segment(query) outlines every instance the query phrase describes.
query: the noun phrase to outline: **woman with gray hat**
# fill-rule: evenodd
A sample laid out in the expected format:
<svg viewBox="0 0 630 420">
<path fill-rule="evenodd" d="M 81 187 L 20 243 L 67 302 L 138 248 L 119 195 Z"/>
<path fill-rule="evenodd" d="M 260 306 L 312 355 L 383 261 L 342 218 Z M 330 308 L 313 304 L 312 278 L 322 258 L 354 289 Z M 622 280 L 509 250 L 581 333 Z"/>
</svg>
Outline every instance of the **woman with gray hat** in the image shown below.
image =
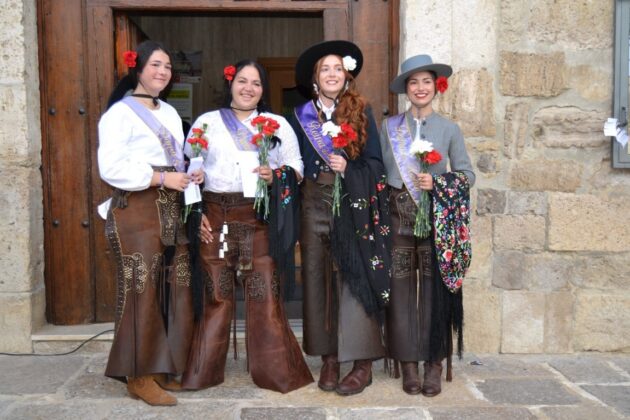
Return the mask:
<svg viewBox="0 0 630 420">
<path fill-rule="evenodd" d="M 389 87 L 392 92 L 406 95 L 411 104 L 407 111 L 382 121 L 381 146 L 389 184 L 393 234 L 391 303 L 387 313 L 387 334 L 389 354 L 396 362 L 396 377 L 400 361 L 403 375 L 403 390 L 408 393 L 435 396 L 441 392 L 442 360 L 447 357 L 447 380 L 451 380 L 452 333 L 458 334 L 458 355 L 462 349 L 462 325 L 463 317 L 461 284 L 471 258 L 468 226 L 469 218 L 469 188 L 474 184 L 475 176 L 460 128 L 453 122 L 435 112 L 432 103 L 438 92 L 443 93 L 448 86 L 447 79 L 452 73 L 451 66 L 436 63 L 427 55 L 417 55 L 403 62 L 400 75 L 395 78 Z M 423 191 L 428 192 L 430 200 L 429 220 L 430 230 L 427 235 L 419 234 L 415 225 Z M 426 145 L 425 151 L 436 150 L 442 156 L 440 160 L 431 164 L 420 164 L 419 156 L 414 153 L 418 144 Z M 419 381 L 418 361 L 424 361 L 424 382 Z"/>
<path fill-rule="evenodd" d="M 388 240 L 389 233 L 386 188 L 377 128 L 365 99 L 357 92 L 354 80 L 361 68 L 363 59 L 360 49 L 352 42 L 337 40 L 312 45 L 301 54 L 296 64 L 296 78 L 300 86 L 309 92 L 313 99 L 296 108 L 291 123 L 297 135 L 305 168 L 302 188 L 300 238 L 304 292 L 304 349 L 307 354 L 321 356 L 323 363 L 318 385 L 323 391 L 335 391 L 342 396 L 360 393 L 372 380 L 372 361 L 385 356 L 381 327 L 389 295 L 390 266 Z M 343 147 L 334 146 L 336 136 L 329 136 L 324 127 L 338 125 L 356 133 L 356 140 Z M 336 177 L 342 186 L 339 213 L 333 212 L 330 204 Z M 340 381 L 340 362 L 353 361 L 353 370 Z"/>
</svg>

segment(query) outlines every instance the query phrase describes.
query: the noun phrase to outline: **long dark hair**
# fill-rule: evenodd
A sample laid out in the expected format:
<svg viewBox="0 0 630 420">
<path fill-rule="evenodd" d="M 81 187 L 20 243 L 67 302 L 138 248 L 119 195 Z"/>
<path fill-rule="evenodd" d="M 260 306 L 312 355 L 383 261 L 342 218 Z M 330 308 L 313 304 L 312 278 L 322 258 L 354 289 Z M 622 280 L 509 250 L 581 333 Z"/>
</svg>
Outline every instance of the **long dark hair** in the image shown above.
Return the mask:
<svg viewBox="0 0 630 420">
<path fill-rule="evenodd" d="M 236 71 L 234 78 L 245 66 L 252 66 L 257 69 L 261 81 L 262 91 L 262 95 L 257 105 L 257 110 L 259 113 L 266 112 L 272 112 L 270 105 L 269 94 L 269 85 L 267 73 L 261 65 L 252 59 L 244 59 L 235 64 Z M 224 92 L 222 104 L 222 108 L 230 108 L 232 101 L 231 86 L 232 82 L 226 79 L 224 82 Z"/>
<path fill-rule="evenodd" d="M 138 74 L 142 72 L 152 54 L 156 51 L 161 51 L 167 54 L 172 65 L 173 60 L 172 56 L 162 43 L 151 40 L 146 40 L 137 45 L 135 51 L 137 55 L 135 67 L 130 67 L 128 73 L 118 83 L 110 95 L 107 105 L 107 110 L 115 103 L 124 97 L 127 92 L 136 88 L 138 83 Z M 172 86 L 173 79 L 172 77 L 164 90 L 160 94 L 161 99 L 166 96 Z"/>
</svg>

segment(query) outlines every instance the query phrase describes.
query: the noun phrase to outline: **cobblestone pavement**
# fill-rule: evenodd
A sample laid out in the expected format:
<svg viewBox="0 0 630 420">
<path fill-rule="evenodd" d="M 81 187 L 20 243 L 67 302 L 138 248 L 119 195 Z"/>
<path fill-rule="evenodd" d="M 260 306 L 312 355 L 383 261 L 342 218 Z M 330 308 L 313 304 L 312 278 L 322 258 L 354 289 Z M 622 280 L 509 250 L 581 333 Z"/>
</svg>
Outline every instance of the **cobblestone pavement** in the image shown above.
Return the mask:
<svg viewBox="0 0 630 420">
<path fill-rule="evenodd" d="M 443 393 L 433 398 L 406 395 L 402 390 L 400 379 L 390 378 L 384 371 L 382 362 L 375 363 L 374 383 L 358 396 L 343 397 L 321 391 L 313 384 L 286 395 L 260 389 L 253 384 L 247 372 L 244 354 L 238 360 L 228 359 L 225 383 L 213 388 L 195 392 L 178 393 L 179 403 L 176 407 L 152 407 L 128 397 L 124 385 L 103 376 L 107 355 L 105 351 L 86 351 L 70 355 L 53 357 L 0 356 L 0 418 L 5 419 L 189 419 L 400 419 L 470 419 L 499 420 L 532 419 L 601 420 L 630 418 L 630 354 L 525 355 L 482 355 L 466 354 L 462 361 L 454 361 L 454 380 L 450 383 L 443 383 Z M 308 357 L 308 362 L 315 375 L 321 364 L 318 358 Z M 343 364 L 342 374 L 350 369 L 350 364 Z"/>
</svg>

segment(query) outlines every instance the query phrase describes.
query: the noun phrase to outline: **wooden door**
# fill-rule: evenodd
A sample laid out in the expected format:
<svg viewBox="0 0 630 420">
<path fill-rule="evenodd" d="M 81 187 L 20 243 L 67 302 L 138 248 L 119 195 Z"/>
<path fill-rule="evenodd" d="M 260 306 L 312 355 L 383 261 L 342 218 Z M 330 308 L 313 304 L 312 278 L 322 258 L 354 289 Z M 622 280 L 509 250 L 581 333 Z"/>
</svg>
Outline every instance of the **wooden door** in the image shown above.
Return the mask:
<svg viewBox="0 0 630 420">
<path fill-rule="evenodd" d="M 105 109 L 107 99 L 122 69 L 115 59 L 121 52 L 134 46 L 142 37 L 126 16 L 130 12 L 165 13 L 235 11 L 257 14 L 284 13 L 312 13 L 324 17 L 324 39 L 351 39 L 360 46 L 364 54 L 364 67 L 358 80 L 359 88 L 371 103 L 378 123 L 386 112 L 395 112 L 395 97 L 388 94 L 387 86 L 397 69 L 398 39 L 398 0 L 329 0 L 325 1 L 295 0 L 180 0 L 176 2 L 169 0 L 65 0 L 38 0 L 42 94 L 42 115 L 45 234 L 47 314 L 50 323 L 69 324 L 113 320 L 115 304 L 115 283 L 113 265 L 104 235 L 104 223 L 95 212 L 96 206 L 110 196 L 110 188 L 100 180 L 96 156 L 98 119 Z"/>
<path fill-rule="evenodd" d="M 90 175 L 91 163 L 86 111 L 87 105 L 85 66 L 83 51 L 85 47 L 84 9 L 82 0 L 49 1 L 42 0 L 38 2 L 40 49 L 42 148 L 42 173 L 44 188 L 45 274 L 46 283 L 47 321 L 57 324 L 77 324 L 91 322 L 94 318 L 94 299 L 93 266 L 91 262 L 93 213 L 89 205 L 91 180 Z"/>
</svg>

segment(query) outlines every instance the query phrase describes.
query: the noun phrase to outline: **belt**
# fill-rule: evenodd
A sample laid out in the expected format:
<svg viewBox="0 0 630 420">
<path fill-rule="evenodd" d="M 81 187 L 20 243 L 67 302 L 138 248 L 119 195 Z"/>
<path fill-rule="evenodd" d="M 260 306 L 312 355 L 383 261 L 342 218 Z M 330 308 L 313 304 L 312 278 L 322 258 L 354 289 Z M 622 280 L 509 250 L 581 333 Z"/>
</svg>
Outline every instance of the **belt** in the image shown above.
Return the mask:
<svg viewBox="0 0 630 420">
<path fill-rule="evenodd" d="M 248 204 L 253 204 L 255 198 L 244 197 L 242 192 L 234 193 L 218 193 L 207 191 L 203 191 L 202 197 L 204 202 L 212 203 L 217 204 L 224 206 L 234 206 Z"/>
</svg>

